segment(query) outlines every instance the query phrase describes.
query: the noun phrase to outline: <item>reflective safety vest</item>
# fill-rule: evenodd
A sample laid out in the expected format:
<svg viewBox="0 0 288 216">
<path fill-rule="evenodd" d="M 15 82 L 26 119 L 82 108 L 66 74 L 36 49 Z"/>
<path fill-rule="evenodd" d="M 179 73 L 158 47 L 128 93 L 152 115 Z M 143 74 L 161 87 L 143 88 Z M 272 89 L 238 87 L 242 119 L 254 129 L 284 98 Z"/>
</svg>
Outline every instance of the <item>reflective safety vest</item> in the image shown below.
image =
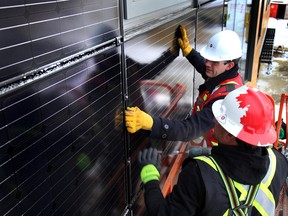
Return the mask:
<svg viewBox="0 0 288 216">
<path fill-rule="evenodd" d="M 226 178 L 230 179 L 233 184 L 233 188 L 232 189 L 228 186 L 227 181 L 222 179 L 221 173 L 220 175 L 226 188 L 226 189 L 230 203 L 231 208 L 225 211 L 224 216 L 233 215 L 239 215 L 243 216 L 249 213 L 248 209 L 254 207 L 261 215 L 265 216 L 269 216 L 274 215 L 275 207 L 275 201 L 274 197 L 272 193 L 269 189 L 269 187 L 274 177 L 276 169 L 276 157 L 274 153 L 270 147 L 268 150 L 270 162 L 268 170 L 265 176 L 262 180 L 258 187 L 254 188 L 254 193 L 252 196 L 250 195 L 251 191 L 251 185 L 244 185 L 237 182 L 233 180 L 226 176 Z M 199 156 L 193 158 L 207 163 L 209 165 L 216 171 L 220 173 L 222 170 L 214 159 L 210 156 Z M 240 193 L 240 197 L 238 197 L 237 193 L 233 195 L 233 189 L 236 193 L 236 188 Z"/>
<path fill-rule="evenodd" d="M 219 97 L 223 98 L 224 97 L 230 92 L 237 88 L 242 86 L 242 78 L 239 72 L 237 76 L 237 77 L 225 80 L 219 83 L 211 93 L 207 90 L 206 90 L 199 94 L 197 98 L 193 108 L 192 115 L 194 115 L 197 111 L 201 111 L 209 102 Z M 200 146 L 205 146 L 211 147 L 219 144 L 217 142 L 212 136 L 213 132 L 213 128 L 212 130 L 203 136 L 199 137 L 192 142 Z"/>
</svg>

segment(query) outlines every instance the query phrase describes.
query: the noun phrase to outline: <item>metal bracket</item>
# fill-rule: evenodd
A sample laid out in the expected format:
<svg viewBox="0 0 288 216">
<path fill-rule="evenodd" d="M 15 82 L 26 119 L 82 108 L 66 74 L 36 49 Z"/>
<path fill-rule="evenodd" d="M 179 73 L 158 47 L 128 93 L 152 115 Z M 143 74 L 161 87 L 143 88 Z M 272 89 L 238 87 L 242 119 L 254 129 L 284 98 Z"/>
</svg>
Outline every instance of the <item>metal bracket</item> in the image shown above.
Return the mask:
<svg viewBox="0 0 288 216">
<path fill-rule="evenodd" d="M 123 37 L 122 36 L 118 36 L 117 38 L 116 36 L 116 46 L 121 46 L 119 45 L 123 44 Z"/>
</svg>

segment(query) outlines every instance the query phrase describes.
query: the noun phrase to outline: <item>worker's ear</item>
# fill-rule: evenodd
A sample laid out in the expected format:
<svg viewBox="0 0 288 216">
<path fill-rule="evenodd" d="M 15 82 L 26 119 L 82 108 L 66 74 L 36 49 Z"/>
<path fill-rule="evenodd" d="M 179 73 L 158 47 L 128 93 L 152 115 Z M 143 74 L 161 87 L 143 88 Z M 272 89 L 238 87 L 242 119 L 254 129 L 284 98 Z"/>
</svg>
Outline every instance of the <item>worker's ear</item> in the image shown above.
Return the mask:
<svg viewBox="0 0 288 216">
<path fill-rule="evenodd" d="M 232 61 L 228 62 L 226 64 L 226 70 L 228 70 L 232 69 L 235 65 L 236 64 Z"/>
<path fill-rule="evenodd" d="M 223 137 L 223 138 L 225 142 L 226 143 L 232 145 L 237 145 L 237 143 L 235 137 L 233 135 L 226 131 L 226 133 Z"/>
</svg>

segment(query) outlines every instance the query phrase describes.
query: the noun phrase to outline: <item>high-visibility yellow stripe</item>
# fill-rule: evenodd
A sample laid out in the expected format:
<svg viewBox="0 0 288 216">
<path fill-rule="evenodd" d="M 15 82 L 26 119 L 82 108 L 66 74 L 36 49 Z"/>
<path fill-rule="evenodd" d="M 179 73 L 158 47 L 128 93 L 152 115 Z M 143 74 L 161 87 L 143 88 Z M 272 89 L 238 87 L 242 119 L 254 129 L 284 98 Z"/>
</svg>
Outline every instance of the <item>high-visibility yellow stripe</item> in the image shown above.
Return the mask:
<svg viewBox="0 0 288 216">
<path fill-rule="evenodd" d="M 266 185 L 265 186 L 261 183 L 260 187 L 263 192 L 265 193 L 268 198 L 273 204 L 275 207 L 275 201 L 274 197 L 272 193 Z"/>
<path fill-rule="evenodd" d="M 269 154 L 270 162 L 271 165 L 273 165 L 268 168 L 272 170 L 268 170 L 267 174 L 268 173 L 269 173 L 268 177 L 269 178 L 265 177 L 263 182 L 264 182 L 267 187 L 270 185 L 273 178 L 275 174 L 276 170 L 276 157 L 271 148 L 267 148 Z"/>
<path fill-rule="evenodd" d="M 241 201 L 245 200 L 247 196 L 247 192 L 249 187 L 248 185 L 243 185 L 235 181 L 234 182 L 235 187 L 239 190 L 241 194 L 239 200 Z"/>
<path fill-rule="evenodd" d="M 203 96 L 203 100 L 206 101 L 208 97 L 208 95 L 206 94 Z"/>
<path fill-rule="evenodd" d="M 259 190 L 253 202 L 253 205 L 261 215 L 265 216 L 274 215 L 275 207 L 275 200 L 273 195 L 269 188 L 276 171 L 276 157 L 274 153 L 271 148 L 267 148 L 269 155 L 270 163 L 269 168 L 266 175 L 261 182 Z M 242 201 L 246 199 L 249 185 L 243 185 L 235 181 L 233 181 L 235 186 L 240 192 L 241 194 L 239 200 Z M 199 156 L 194 158 L 197 159 L 207 163 L 208 164 L 216 171 L 217 171 L 217 169 L 215 165 L 210 158 L 209 158 L 205 156 Z M 229 208 L 224 214 L 224 216 L 227 216 L 229 212 Z"/>
<path fill-rule="evenodd" d="M 260 196 L 263 197 L 265 196 L 271 202 L 267 203 L 266 201 L 265 206 L 266 207 L 268 207 L 268 205 L 270 206 L 269 210 L 270 209 L 275 207 L 275 200 L 273 195 L 266 185 L 262 183 L 260 185 L 260 190 L 257 192 L 260 193 L 256 195 L 256 199 L 254 200 L 253 205 L 262 215 L 269 215 L 257 201 L 257 197 L 259 199 Z M 245 199 L 247 196 L 247 189 L 244 188 L 248 186 L 249 185 L 243 185 L 239 183 L 234 181 L 235 186 L 241 193 L 240 199 L 241 201 Z M 265 214 L 263 213 L 264 211 L 265 213 Z"/>
<path fill-rule="evenodd" d="M 204 137 L 202 136 L 201 136 L 197 138 L 192 141 L 197 144 L 201 144 L 202 140 L 203 142 Z"/>
<path fill-rule="evenodd" d="M 234 81 L 230 81 L 228 82 L 224 82 L 226 83 L 219 85 L 221 86 L 229 84 L 237 84 L 238 86 L 238 83 Z"/>
<path fill-rule="evenodd" d="M 225 175 L 222 169 L 214 159 L 211 155 L 210 158 L 209 156 L 210 160 L 214 163 L 221 177 L 226 189 L 232 210 L 234 215 L 239 216 L 245 216 L 244 210 L 236 208 L 240 205 L 240 203 L 235 187 L 231 178 Z"/>
<path fill-rule="evenodd" d="M 255 200 L 254 199 L 253 205 L 262 216 L 269 216 L 263 207 Z"/>
<path fill-rule="evenodd" d="M 205 162 L 211 166 L 211 167 L 217 171 L 217 169 L 215 165 L 208 157 L 204 156 L 196 156 L 198 157 L 194 157 L 194 159 L 197 159 Z"/>
<path fill-rule="evenodd" d="M 228 216 L 229 210 L 228 208 L 225 213 L 224 212 L 223 216 Z"/>
</svg>

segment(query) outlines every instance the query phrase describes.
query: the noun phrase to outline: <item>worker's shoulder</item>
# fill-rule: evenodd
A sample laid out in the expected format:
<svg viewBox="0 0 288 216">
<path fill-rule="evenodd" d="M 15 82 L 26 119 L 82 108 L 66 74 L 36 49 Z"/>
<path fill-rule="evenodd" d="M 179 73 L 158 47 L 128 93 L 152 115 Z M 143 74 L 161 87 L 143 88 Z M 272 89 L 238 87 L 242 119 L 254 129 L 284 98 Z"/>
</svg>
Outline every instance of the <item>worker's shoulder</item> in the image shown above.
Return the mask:
<svg viewBox="0 0 288 216">
<path fill-rule="evenodd" d="M 197 167 L 198 170 L 202 164 L 206 164 L 206 165 L 210 166 L 210 163 L 207 161 L 210 161 L 209 157 L 205 156 L 197 156 L 195 157 L 189 157 L 184 160 L 182 164 L 182 169 L 186 169 L 188 167 L 190 170 L 193 167 Z"/>
<path fill-rule="evenodd" d="M 241 86 L 241 85 L 237 84 L 239 83 L 234 82 L 228 81 L 225 83 L 223 83 L 215 87 L 211 93 L 206 103 L 211 105 L 212 104 L 216 101 L 222 99 L 224 99 L 226 95 L 230 93 L 232 91 Z"/>
<path fill-rule="evenodd" d="M 185 178 L 188 178 L 193 177 L 193 179 L 196 178 L 200 177 L 201 179 L 201 173 L 200 168 L 197 162 L 194 158 L 188 157 L 183 162 L 181 168 L 181 176 Z"/>
<path fill-rule="evenodd" d="M 277 159 L 278 163 L 280 163 L 284 164 L 284 165 L 288 170 L 288 158 L 285 157 L 283 153 L 276 149 L 272 148 L 272 150 L 274 153 Z"/>
<path fill-rule="evenodd" d="M 187 176 L 189 176 L 193 175 L 193 181 L 198 181 L 203 182 L 201 181 L 208 182 L 221 182 L 221 179 L 216 167 L 210 159 L 209 157 L 205 156 L 196 156 L 198 157 L 189 158 L 184 161 L 182 167 L 182 172 L 184 177 L 191 178 Z M 210 161 L 212 162 L 210 164 L 209 160 Z M 197 178 L 198 180 L 194 179 Z"/>
</svg>

